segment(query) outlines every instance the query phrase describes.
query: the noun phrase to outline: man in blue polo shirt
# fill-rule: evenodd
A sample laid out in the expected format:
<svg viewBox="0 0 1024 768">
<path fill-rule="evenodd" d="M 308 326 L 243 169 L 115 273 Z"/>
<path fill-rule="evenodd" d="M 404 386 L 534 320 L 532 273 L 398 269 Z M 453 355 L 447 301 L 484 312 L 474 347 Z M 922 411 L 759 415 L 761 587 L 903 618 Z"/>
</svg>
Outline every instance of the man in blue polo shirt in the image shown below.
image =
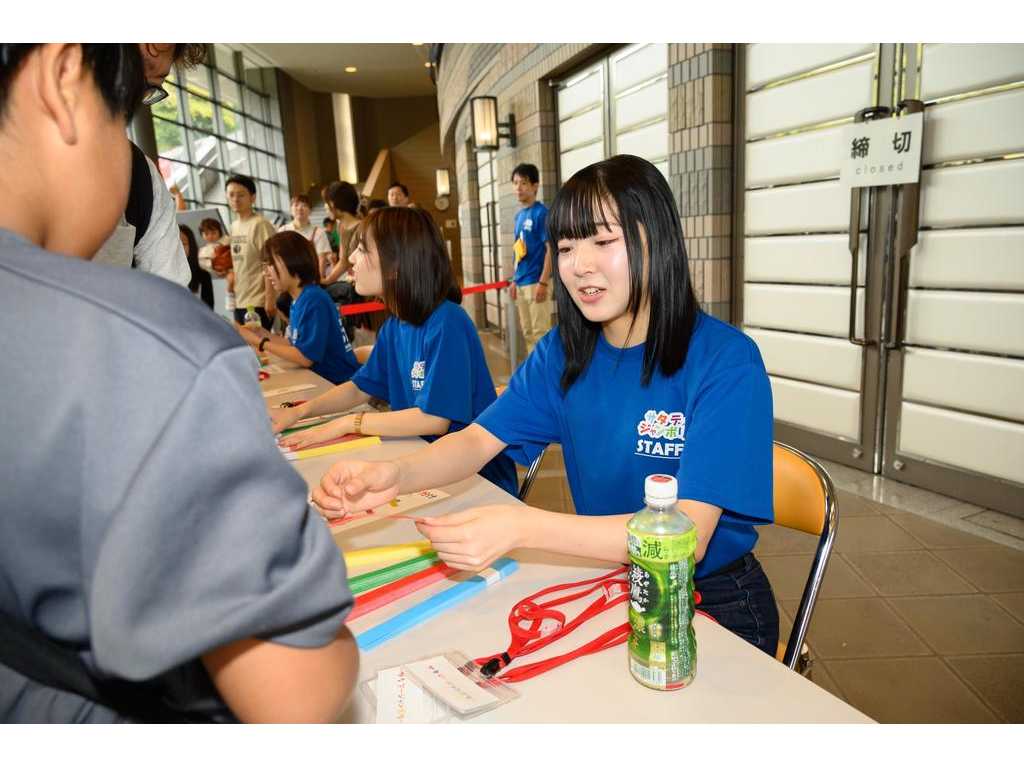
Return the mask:
<svg viewBox="0 0 1024 768">
<path fill-rule="evenodd" d="M 515 167 L 512 176 L 512 184 L 521 207 L 515 216 L 513 249 L 515 271 L 509 286 L 510 294 L 517 307 L 520 326 L 527 345 L 527 353 L 531 352 L 539 339 L 552 327 L 552 305 L 549 288 L 552 265 L 551 250 L 546 231 L 547 207 L 537 200 L 539 181 L 539 172 L 535 164 L 523 163 Z"/>
</svg>

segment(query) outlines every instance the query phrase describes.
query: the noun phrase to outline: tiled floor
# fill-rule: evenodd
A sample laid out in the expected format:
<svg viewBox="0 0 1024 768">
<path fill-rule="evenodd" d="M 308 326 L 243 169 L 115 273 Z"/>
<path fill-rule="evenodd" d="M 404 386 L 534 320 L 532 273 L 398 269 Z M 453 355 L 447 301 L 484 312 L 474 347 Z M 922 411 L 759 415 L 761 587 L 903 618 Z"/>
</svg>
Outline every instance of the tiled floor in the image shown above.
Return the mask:
<svg viewBox="0 0 1024 768">
<path fill-rule="evenodd" d="M 825 461 L 837 489 L 840 520 L 835 547 L 808 633 L 813 681 L 882 723 L 1024 722 L 1024 521 Z M 773 527 L 763 528 L 756 552 L 774 586 L 785 637 L 788 633 L 807 577 L 816 542 L 810 535 Z M 529 498 L 531 505 L 574 514 L 559 448 L 550 447 Z M 507 382 L 508 365 L 495 338 L 482 334 L 489 365 L 497 384 Z"/>
</svg>

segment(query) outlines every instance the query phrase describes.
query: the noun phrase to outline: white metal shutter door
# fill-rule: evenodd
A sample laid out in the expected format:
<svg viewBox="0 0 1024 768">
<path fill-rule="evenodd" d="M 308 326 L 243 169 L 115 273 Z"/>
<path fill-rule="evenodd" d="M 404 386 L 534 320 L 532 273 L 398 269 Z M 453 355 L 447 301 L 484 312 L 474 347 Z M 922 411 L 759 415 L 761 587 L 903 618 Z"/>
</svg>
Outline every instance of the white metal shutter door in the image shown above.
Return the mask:
<svg viewBox="0 0 1024 768">
<path fill-rule="evenodd" d="M 913 457 L 1024 485 L 1024 294 L 1024 45 L 924 45 L 920 50 L 920 98 L 926 102 L 919 242 L 911 253 L 906 312 L 904 359 L 897 450 L 902 457 Z"/>
<path fill-rule="evenodd" d="M 572 77 L 557 91 L 557 101 L 559 126 L 560 176 L 563 183 L 579 170 L 605 157 L 605 111 L 604 107 L 605 65 L 603 61 Z"/>
<path fill-rule="evenodd" d="M 494 152 L 477 152 L 477 159 L 480 212 L 481 242 L 484 280 L 486 284 L 500 279 L 500 265 L 498 235 L 500 231 L 499 210 L 495 172 Z M 485 317 L 489 326 L 501 329 L 499 300 L 500 302 L 501 292 L 487 291 L 483 293 L 485 304 Z"/>
<path fill-rule="evenodd" d="M 610 104 L 613 141 L 611 154 L 630 154 L 640 156 L 656 165 L 668 179 L 669 134 L 668 129 L 668 44 L 632 45 L 610 57 Z"/>
<path fill-rule="evenodd" d="M 776 45 L 760 44 L 745 47 L 745 88 L 743 328 L 758 344 L 770 376 L 776 420 L 829 437 L 858 443 L 861 434 L 863 350 L 847 341 L 850 293 L 849 192 L 839 186 L 840 126 L 861 109 L 875 102 L 876 45 Z M 866 234 L 861 234 L 856 333 L 863 337 L 865 266 L 869 257 Z M 867 210 L 860 229 L 867 232 Z"/>
</svg>

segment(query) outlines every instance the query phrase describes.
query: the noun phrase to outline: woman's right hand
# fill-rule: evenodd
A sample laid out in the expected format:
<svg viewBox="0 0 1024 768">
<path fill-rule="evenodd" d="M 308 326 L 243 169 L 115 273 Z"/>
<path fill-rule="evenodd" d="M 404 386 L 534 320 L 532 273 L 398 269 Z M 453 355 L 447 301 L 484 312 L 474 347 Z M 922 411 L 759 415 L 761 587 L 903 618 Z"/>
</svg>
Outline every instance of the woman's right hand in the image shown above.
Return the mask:
<svg viewBox="0 0 1024 768">
<path fill-rule="evenodd" d="M 280 439 L 279 444 L 284 448 L 291 450 L 298 450 L 329 441 L 351 433 L 354 429 L 353 417 L 349 415 L 340 417 L 323 424 L 296 432 Z"/>
<path fill-rule="evenodd" d="M 277 435 L 294 425 L 301 417 L 298 408 L 285 408 L 277 407 L 269 410 L 273 433 Z"/>
<path fill-rule="evenodd" d="M 363 511 L 383 505 L 398 496 L 400 481 L 400 468 L 396 462 L 372 462 L 353 460 L 343 460 L 334 464 L 321 478 L 320 486 L 312 491 L 312 499 L 328 519 L 342 517 L 346 514 Z"/>
</svg>

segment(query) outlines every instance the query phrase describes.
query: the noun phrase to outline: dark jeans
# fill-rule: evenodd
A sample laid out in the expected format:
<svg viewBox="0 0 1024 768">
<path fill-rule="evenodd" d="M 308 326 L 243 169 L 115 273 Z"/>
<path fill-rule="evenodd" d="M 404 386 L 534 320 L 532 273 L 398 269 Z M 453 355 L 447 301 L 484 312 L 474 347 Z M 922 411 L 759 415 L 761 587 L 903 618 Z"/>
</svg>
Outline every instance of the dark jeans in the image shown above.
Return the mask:
<svg viewBox="0 0 1024 768">
<path fill-rule="evenodd" d="M 749 553 L 742 558 L 713 574 L 695 580 L 695 589 L 701 593 L 701 603 L 696 607 L 714 618 L 719 624 L 775 658 L 779 633 L 779 618 L 770 582 L 753 554 Z"/>
<path fill-rule="evenodd" d="M 271 319 L 267 314 L 263 307 L 254 307 L 254 309 L 260 318 L 262 327 L 267 330 L 270 330 L 272 323 Z M 237 308 L 233 310 L 235 321 L 240 324 L 243 324 L 247 308 Z"/>
<path fill-rule="evenodd" d="M 367 300 L 356 292 L 353 284 L 346 281 L 339 280 L 324 287 L 331 299 L 341 307 L 350 304 L 362 303 Z M 353 342 L 357 319 L 365 317 L 364 315 L 342 315 L 342 323 L 351 344 Z"/>
</svg>

